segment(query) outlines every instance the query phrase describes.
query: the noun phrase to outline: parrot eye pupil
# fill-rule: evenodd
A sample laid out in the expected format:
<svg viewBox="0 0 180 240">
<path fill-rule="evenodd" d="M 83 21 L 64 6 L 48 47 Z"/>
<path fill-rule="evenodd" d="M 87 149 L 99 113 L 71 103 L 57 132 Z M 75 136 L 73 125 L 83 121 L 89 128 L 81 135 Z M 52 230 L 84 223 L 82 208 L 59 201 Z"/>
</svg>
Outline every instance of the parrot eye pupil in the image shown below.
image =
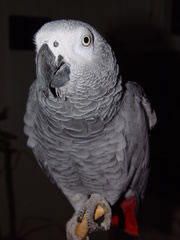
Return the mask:
<svg viewBox="0 0 180 240">
<path fill-rule="evenodd" d="M 53 47 L 58 47 L 59 45 L 60 44 L 56 41 L 54 41 L 53 45 L 55 46 Z"/>
<path fill-rule="evenodd" d="M 89 46 L 91 42 L 91 38 L 88 36 L 84 36 L 83 39 L 82 43 L 84 47 L 85 46 Z"/>
</svg>

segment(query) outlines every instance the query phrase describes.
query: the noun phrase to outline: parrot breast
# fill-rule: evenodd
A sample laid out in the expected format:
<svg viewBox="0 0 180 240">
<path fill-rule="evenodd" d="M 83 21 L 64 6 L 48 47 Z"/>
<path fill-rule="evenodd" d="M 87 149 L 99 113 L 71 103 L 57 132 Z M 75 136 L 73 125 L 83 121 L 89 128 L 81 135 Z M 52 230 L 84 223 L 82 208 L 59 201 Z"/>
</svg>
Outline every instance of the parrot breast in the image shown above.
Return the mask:
<svg viewBox="0 0 180 240">
<path fill-rule="evenodd" d="M 113 118 L 111 124 L 108 124 L 99 118 L 85 119 L 78 119 L 65 117 L 62 113 L 53 110 L 52 106 L 44 108 L 40 104 L 35 122 L 35 136 L 38 143 L 36 147 L 33 149 L 34 153 L 40 164 L 49 174 L 60 188 L 66 187 L 72 191 L 89 195 L 94 192 L 98 192 L 105 196 L 110 202 L 114 203 L 119 196 L 120 185 L 124 183 L 118 179 L 123 178 L 125 164 L 124 159 L 123 151 L 126 145 L 125 139 L 122 132 L 124 125 L 123 117 L 122 119 Z M 113 194 L 112 193 L 112 189 L 114 189 Z M 116 155 L 117 152 L 118 158 Z"/>
</svg>

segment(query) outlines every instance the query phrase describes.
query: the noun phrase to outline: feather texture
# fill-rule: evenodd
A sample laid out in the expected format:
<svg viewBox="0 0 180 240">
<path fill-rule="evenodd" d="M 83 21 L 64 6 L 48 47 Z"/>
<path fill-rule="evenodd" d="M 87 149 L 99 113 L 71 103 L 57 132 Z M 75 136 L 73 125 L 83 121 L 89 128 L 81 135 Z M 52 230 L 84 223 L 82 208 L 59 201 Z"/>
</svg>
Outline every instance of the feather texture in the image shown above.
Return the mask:
<svg viewBox="0 0 180 240">
<path fill-rule="evenodd" d="M 80 22 L 63 20 L 45 25 L 36 35 L 37 53 L 37 79 L 32 85 L 30 89 L 24 121 L 25 125 L 24 131 L 28 137 L 28 144 L 32 149 L 37 160 L 46 173 L 65 194 L 75 209 L 79 208 L 82 202 L 91 194 L 97 193 L 103 196 L 112 205 L 122 196 L 127 196 L 131 191 L 138 198 L 143 198 L 149 172 L 149 148 L 148 131 L 155 125 L 156 116 L 141 87 L 135 83 L 129 82 L 122 88 L 122 81 L 113 51 L 104 39 L 90 26 Z M 61 96 L 55 98 L 50 87 L 51 79 L 60 69 L 57 59 L 64 60 L 69 69 L 66 73 L 69 80 L 67 84 L 57 90 Z M 74 43 L 83 31 L 91 37 L 93 46 L 85 49 Z M 58 48 L 54 49 L 52 44 L 54 40 L 61 42 L 61 56 Z M 62 40 L 68 37 L 70 42 Z M 78 58 L 74 55 L 78 54 Z"/>
<path fill-rule="evenodd" d="M 39 163 L 46 170 L 46 174 L 52 178 L 60 188 L 66 188 L 75 193 L 81 193 L 87 195 L 97 192 L 102 194 L 112 205 L 130 188 L 143 198 L 146 183 L 149 170 L 149 155 L 148 132 L 148 127 L 145 113 L 144 115 L 143 95 L 140 87 L 136 84 L 129 82 L 126 85 L 126 89 L 122 100 L 117 103 L 119 109 L 109 123 L 100 119 L 77 119 L 64 115 L 65 111 L 61 112 L 61 108 L 54 110 L 51 104 L 44 106 L 37 101 L 38 97 L 28 102 L 25 120 L 25 132 L 30 137 L 28 141 Z M 36 93 L 36 84 L 34 83 L 30 90 L 30 98 L 32 93 Z M 34 108 L 34 100 L 36 103 Z"/>
</svg>

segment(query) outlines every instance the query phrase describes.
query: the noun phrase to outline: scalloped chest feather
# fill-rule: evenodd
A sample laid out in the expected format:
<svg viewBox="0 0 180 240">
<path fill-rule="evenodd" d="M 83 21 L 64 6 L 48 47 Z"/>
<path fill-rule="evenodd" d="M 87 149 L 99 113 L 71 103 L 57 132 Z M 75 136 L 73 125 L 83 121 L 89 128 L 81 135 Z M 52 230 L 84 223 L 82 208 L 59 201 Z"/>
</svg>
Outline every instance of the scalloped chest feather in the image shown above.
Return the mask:
<svg viewBox="0 0 180 240">
<path fill-rule="evenodd" d="M 57 120 L 57 114 L 50 113 L 46 114 L 47 110 L 39 106 L 34 124 L 34 133 L 37 143 L 33 150 L 34 153 L 40 164 L 45 170 L 48 175 L 56 182 L 58 186 L 62 188 L 64 186 L 72 191 L 88 194 L 95 192 L 105 193 L 107 198 L 114 202 L 118 195 L 121 182 L 119 179 L 123 177 L 125 167 L 124 154 L 123 150 L 126 145 L 125 139 L 123 135 L 124 122 L 123 118 L 116 115 L 110 123 L 106 124 L 101 120 L 99 118 L 86 120 L 84 119 L 77 119 L 65 118 L 59 115 Z M 114 191 L 114 196 L 112 196 L 112 188 Z"/>
</svg>

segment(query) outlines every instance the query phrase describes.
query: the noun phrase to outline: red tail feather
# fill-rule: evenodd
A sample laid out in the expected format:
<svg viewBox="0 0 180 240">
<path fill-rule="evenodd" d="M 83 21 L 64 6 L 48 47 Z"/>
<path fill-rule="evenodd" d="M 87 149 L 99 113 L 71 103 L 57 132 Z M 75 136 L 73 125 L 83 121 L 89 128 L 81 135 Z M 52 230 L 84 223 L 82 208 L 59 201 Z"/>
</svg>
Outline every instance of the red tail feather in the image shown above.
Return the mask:
<svg viewBox="0 0 180 240">
<path fill-rule="evenodd" d="M 139 236 L 138 227 L 137 219 L 136 218 L 135 214 L 136 200 L 134 196 L 133 198 L 127 199 L 126 199 L 122 202 L 121 206 L 120 206 L 123 212 L 124 218 L 124 231 L 128 234 L 136 237 Z M 112 218 L 112 226 L 114 227 L 118 227 L 119 223 L 120 220 L 118 215 L 114 215 Z"/>
</svg>

